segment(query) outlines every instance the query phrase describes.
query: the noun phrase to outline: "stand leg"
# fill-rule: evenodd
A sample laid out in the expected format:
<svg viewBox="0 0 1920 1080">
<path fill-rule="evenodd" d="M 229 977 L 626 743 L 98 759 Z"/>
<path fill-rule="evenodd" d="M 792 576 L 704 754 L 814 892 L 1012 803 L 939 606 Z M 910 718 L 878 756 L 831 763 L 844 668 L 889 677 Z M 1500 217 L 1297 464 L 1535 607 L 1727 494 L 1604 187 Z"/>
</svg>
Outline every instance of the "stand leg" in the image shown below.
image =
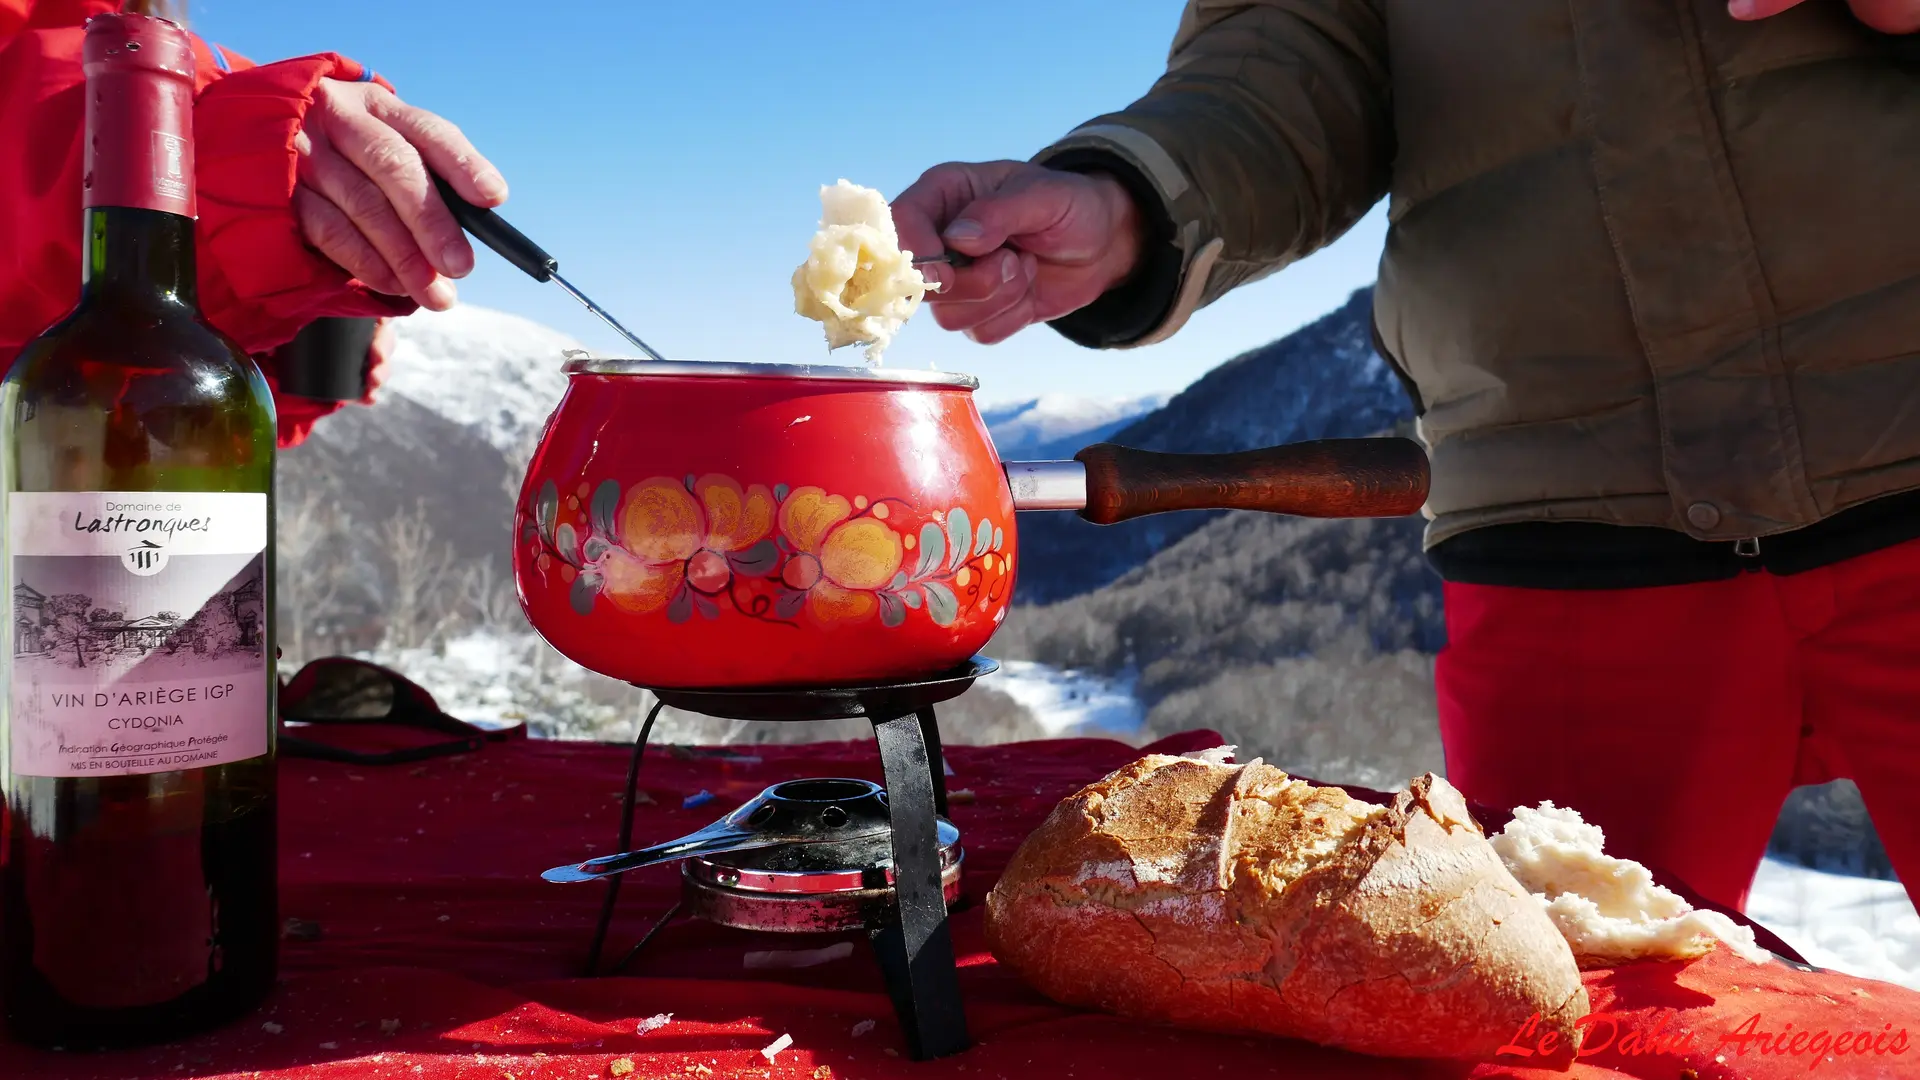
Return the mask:
<svg viewBox="0 0 1920 1080">
<path fill-rule="evenodd" d="M 616 851 L 631 851 L 633 816 L 637 793 L 637 775 L 643 759 L 647 738 L 665 702 L 656 702 L 646 718 L 637 736 L 627 775 Z M 618 897 L 623 875 L 615 875 L 609 880 L 585 967 L 585 975 L 590 978 L 596 975 Z M 664 924 L 656 924 L 655 931 Z"/>
<path fill-rule="evenodd" d="M 970 1046 L 959 990 L 956 965 L 941 880 L 935 810 L 936 785 L 941 778 L 939 765 L 931 760 L 923 729 L 925 714 L 874 723 L 891 811 L 896 909 L 869 932 L 914 1060 L 929 1060 L 959 1053 Z"/>
<path fill-rule="evenodd" d="M 932 780 L 935 813 L 943 817 L 949 816 L 946 776 L 942 744 L 936 715 L 932 707 L 920 709 L 917 718 L 928 759 L 928 770 Z"/>
<path fill-rule="evenodd" d="M 623 974 L 629 966 L 645 947 L 680 914 L 683 908 L 683 901 L 676 901 L 630 950 L 622 960 L 613 968 L 612 973 L 616 975 Z"/>
</svg>

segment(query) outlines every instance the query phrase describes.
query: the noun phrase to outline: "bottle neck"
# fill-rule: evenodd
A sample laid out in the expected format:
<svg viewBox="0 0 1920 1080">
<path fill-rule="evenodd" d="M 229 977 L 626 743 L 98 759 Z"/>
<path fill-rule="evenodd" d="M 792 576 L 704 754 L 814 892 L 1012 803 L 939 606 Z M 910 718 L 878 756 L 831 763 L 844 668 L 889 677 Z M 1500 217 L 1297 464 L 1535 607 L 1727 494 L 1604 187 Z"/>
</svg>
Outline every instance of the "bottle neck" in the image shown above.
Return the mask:
<svg viewBox="0 0 1920 1080">
<path fill-rule="evenodd" d="M 136 208 L 95 206 L 85 210 L 85 244 L 82 281 L 82 303 L 108 298 L 142 305 L 174 305 L 197 309 L 196 273 L 192 219 L 163 211 Z"/>
</svg>

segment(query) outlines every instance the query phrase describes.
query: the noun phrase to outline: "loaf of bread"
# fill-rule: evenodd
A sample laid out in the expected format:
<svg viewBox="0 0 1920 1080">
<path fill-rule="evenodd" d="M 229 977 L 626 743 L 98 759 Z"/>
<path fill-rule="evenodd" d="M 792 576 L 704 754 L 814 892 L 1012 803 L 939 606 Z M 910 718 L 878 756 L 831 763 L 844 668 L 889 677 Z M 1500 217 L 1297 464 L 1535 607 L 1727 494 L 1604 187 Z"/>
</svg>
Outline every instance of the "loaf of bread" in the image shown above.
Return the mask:
<svg viewBox="0 0 1920 1080">
<path fill-rule="evenodd" d="M 1489 1058 L 1536 1014 L 1536 1032 L 1557 1031 L 1564 1047 L 1576 1047 L 1589 1002 L 1572 952 L 1542 906 L 1508 872 L 1455 789 L 1433 773 L 1417 779 L 1387 807 L 1360 802 L 1337 788 L 1313 786 L 1257 761 L 1240 766 L 1150 754 L 1066 799 L 1023 844 L 986 901 L 986 931 L 993 954 L 1040 992 L 1061 1003 L 1206 1030 L 1289 1036 L 1384 1057 Z"/>
</svg>

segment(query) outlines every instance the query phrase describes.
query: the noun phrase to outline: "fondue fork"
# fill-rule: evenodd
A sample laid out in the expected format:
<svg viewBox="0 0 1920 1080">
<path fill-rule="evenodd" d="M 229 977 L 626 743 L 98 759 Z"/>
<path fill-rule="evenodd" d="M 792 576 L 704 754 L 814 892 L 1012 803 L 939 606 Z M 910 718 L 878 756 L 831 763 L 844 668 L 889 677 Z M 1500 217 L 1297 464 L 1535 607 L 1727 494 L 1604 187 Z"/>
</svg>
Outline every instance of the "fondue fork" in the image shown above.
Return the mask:
<svg viewBox="0 0 1920 1080">
<path fill-rule="evenodd" d="M 554 868 L 541 874 L 547 882 L 574 883 L 605 879 L 637 868 L 694 857 L 787 845 L 865 840 L 890 834 L 892 821 L 883 788 L 869 781 L 829 778 L 785 782 L 771 787 L 711 825 L 673 841 Z"/>
<path fill-rule="evenodd" d="M 492 210 L 476 206 L 463 200 L 443 178 L 433 174 L 434 185 L 462 228 L 513 265 L 537 281 L 555 283 L 653 361 L 666 362 L 664 357 L 627 329 L 610 314 L 558 274 L 558 261 Z"/>
</svg>

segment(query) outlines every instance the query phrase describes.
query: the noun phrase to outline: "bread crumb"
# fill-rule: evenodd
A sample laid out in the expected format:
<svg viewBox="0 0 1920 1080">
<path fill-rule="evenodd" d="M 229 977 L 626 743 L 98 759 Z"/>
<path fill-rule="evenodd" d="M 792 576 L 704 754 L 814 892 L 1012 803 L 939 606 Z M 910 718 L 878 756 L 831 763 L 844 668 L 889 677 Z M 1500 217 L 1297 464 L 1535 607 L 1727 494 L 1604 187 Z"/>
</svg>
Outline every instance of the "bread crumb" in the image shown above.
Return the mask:
<svg viewBox="0 0 1920 1080">
<path fill-rule="evenodd" d="M 634 1062 L 629 1058 L 620 1058 L 612 1061 L 609 1065 L 609 1071 L 612 1076 L 618 1077 L 632 1074 L 635 1070 Z"/>
<path fill-rule="evenodd" d="M 284 1026 L 275 1022 L 269 1021 L 262 1024 L 262 1030 L 269 1034 L 278 1035 L 284 1033 Z"/>
<path fill-rule="evenodd" d="M 384 1019 L 380 1021 L 380 1030 L 383 1034 L 390 1035 L 397 1034 L 401 1028 L 401 1021 L 397 1019 Z"/>
<path fill-rule="evenodd" d="M 774 1063 L 778 1054 L 788 1048 L 794 1043 L 790 1034 L 784 1034 L 759 1052 L 770 1064 Z"/>
<path fill-rule="evenodd" d="M 643 1036 L 668 1025 L 672 1021 L 674 1013 L 660 1013 L 640 1021 L 637 1026 L 636 1034 Z"/>
<path fill-rule="evenodd" d="M 821 1065 L 814 1070 L 812 1074 L 813 1080 L 833 1080 L 834 1075 L 830 1067 L 825 1065 Z"/>
<path fill-rule="evenodd" d="M 1512 821 L 1489 840 L 1514 879 L 1543 902 L 1550 917 L 1585 966 L 1654 957 L 1687 959 L 1704 955 L 1719 941 L 1753 963 L 1771 963 L 1772 954 L 1759 947 L 1751 928 L 1739 924 L 1720 912 L 1695 909 L 1677 894 L 1656 883 L 1644 865 L 1604 854 L 1604 832 L 1572 810 L 1543 801 L 1537 808 L 1516 807 Z"/>
<path fill-rule="evenodd" d="M 856 1023 L 851 1030 L 852 1036 L 856 1038 L 862 1037 L 872 1031 L 877 1026 L 877 1022 L 871 1019 L 866 1019 Z"/>
</svg>

